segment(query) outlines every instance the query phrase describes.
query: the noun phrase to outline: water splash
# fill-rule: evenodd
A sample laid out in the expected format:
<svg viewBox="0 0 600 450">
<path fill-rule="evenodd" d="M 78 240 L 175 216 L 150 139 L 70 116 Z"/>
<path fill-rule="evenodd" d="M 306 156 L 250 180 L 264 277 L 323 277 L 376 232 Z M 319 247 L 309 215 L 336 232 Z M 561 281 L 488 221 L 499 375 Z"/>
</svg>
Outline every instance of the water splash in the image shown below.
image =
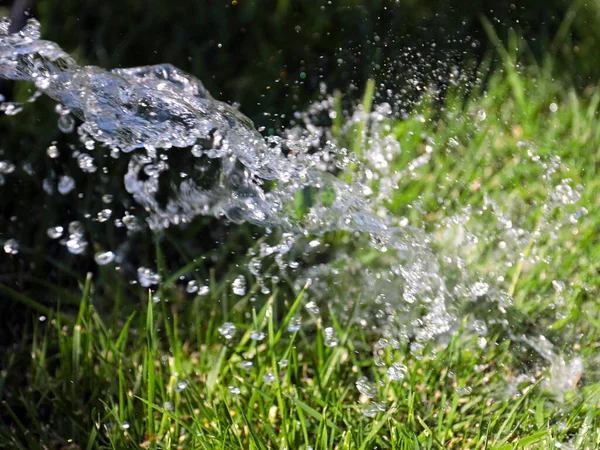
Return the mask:
<svg viewBox="0 0 600 450">
<path fill-rule="evenodd" d="M 40 39 L 39 24 L 33 20 L 18 34 L 8 34 L 9 22 L 0 21 L 0 77 L 33 82 L 38 91 L 32 99 L 42 92 L 58 101 L 59 129 L 65 133 L 75 132 L 87 151 L 108 151 L 114 158 L 127 157 L 128 169 L 123 181 L 126 189 L 147 214 L 146 224 L 155 230 L 190 222 L 198 215 L 223 217 L 235 223 L 245 222 L 283 230 L 281 241 L 274 245 L 263 243 L 249 253 L 248 271 L 258 280 L 262 294 L 269 294 L 268 280 L 274 281 L 289 269 L 301 274 L 298 288 L 311 279 L 306 310 L 315 317 L 321 314 L 319 305 L 331 301 L 331 280 L 347 275 L 356 281 L 356 298 L 368 298 L 369 315 L 358 320 L 384 338 L 374 343 L 375 364 L 386 365 L 381 356 L 387 347 L 396 348 L 398 339 L 411 341 L 411 350 L 418 353 L 429 340 L 454 331 L 461 303 L 472 304 L 484 298 L 503 319 L 512 297 L 484 280 L 467 273 L 469 247 L 478 243 L 477 233 L 465 226 L 475 212 L 472 208 L 445 220 L 433 234 L 411 225 L 410 219 L 394 217 L 385 207 L 402 179 L 413 177 L 417 169 L 429 163 L 434 153 L 434 142 L 427 141 L 423 153 L 409 162 L 404 171 L 395 170 L 392 162 L 403 152 L 387 121 L 392 113 L 390 105 L 380 104 L 370 113 L 358 109 L 341 129 L 340 135 L 349 134 L 359 124 L 370 123 L 369 132 L 360 136 L 361 157 L 339 143 L 313 120 L 313 116 L 334 111 L 333 97 L 317 103 L 301 117 L 303 125 L 265 139 L 245 116 L 228 104 L 213 99 L 199 80 L 168 64 L 124 69 L 107 70 L 91 66 L 81 66 L 55 43 Z M 481 214 L 492 214 L 502 231 L 498 249 L 519 248 L 549 227 L 547 219 L 557 207 L 575 204 L 581 195 L 570 180 L 563 180 L 551 190 L 539 225 L 531 232 L 516 226 L 492 200 L 485 198 Z M 326 231 L 347 231 L 359 247 L 367 236 L 367 245 L 375 249 L 377 263 L 366 269 L 343 253 L 332 252 L 333 261 L 301 268 L 291 255 L 299 247 L 307 258 L 321 251 Z M 88 245 L 82 229 L 73 222 L 63 243 L 72 254 L 85 254 Z M 57 184 L 44 180 L 45 189 L 69 196 L 77 188 L 71 176 L 62 174 Z M 156 286 L 162 278 L 150 268 L 139 267 L 138 280 L 142 287 Z M 83 151 L 76 156 L 79 168 L 86 173 L 97 172 L 96 158 Z M 140 218 L 127 213 L 115 222 L 133 232 L 144 226 Z M 389 380 L 403 380 L 407 368 L 394 361 L 386 370 Z M 232 292 L 240 297 L 248 294 L 246 278 L 241 274 L 232 282 Z M 324 327 L 324 341 L 326 346 L 337 346 L 340 340 L 332 327 Z M 561 161 L 555 157 L 544 163 L 549 184 Z M 233 339 L 237 327 L 228 321 L 218 329 L 225 340 Z M 570 364 L 552 359 L 553 378 L 561 377 Z M 433 253 L 432 241 L 445 241 L 453 255 Z M 206 296 L 209 288 L 190 281 L 186 292 Z M 111 250 L 97 254 L 97 264 L 109 264 L 116 256 Z M 106 222 L 116 213 L 105 207 L 95 215 L 98 222 Z M 47 231 L 50 237 L 58 240 L 65 230 L 59 225 Z M 484 326 L 476 325 L 479 345 L 486 345 Z M 6 114 L 16 114 L 23 105 L 3 104 Z M 15 170 L 12 163 L 3 161 L 0 170 L 5 175 Z M 19 246 L 6 240 L 3 250 L 12 254 Z M 59 157 L 58 147 L 52 145 L 47 151 L 50 158 Z M 300 319 L 290 322 L 290 332 L 299 330 Z M 448 139 L 449 148 L 462 145 L 456 138 Z M 475 120 L 486 121 L 486 112 L 478 111 Z M 374 402 L 367 415 L 383 410 Z M 103 203 L 110 204 L 113 197 L 105 193 Z M 558 392 L 567 389 L 558 382 Z M 237 395 L 240 389 L 233 387 L 232 395 Z M 576 358 L 571 366 L 579 370 Z M 264 263 L 271 257 L 275 265 Z"/>
</svg>

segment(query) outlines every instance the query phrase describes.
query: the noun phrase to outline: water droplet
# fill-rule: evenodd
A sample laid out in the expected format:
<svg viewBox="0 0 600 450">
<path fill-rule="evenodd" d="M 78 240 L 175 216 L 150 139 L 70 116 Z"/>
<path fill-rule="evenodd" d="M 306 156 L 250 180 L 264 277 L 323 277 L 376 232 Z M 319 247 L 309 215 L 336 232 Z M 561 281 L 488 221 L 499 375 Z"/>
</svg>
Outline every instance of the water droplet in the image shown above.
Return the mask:
<svg viewBox="0 0 600 450">
<path fill-rule="evenodd" d="M 176 392 L 181 392 L 185 390 L 188 386 L 188 383 L 184 380 L 179 380 L 175 383 L 174 390 Z"/>
<path fill-rule="evenodd" d="M 19 245 L 17 240 L 15 239 L 9 239 L 5 241 L 3 248 L 5 252 L 6 253 L 10 255 L 15 255 L 19 253 Z"/>
<path fill-rule="evenodd" d="M 359 408 L 362 414 L 367 417 L 372 418 L 376 416 L 380 412 L 384 412 L 386 409 L 384 404 L 376 402 L 372 402 L 360 405 Z"/>
<path fill-rule="evenodd" d="M 565 287 L 565 283 L 563 281 L 559 280 L 553 280 L 552 283 L 552 285 L 555 291 L 560 294 L 560 293 L 564 291 Z"/>
<path fill-rule="evenodd" d="M 233 293 L 239 296 L 244 296 L 246 293 L 246 281 L 244 277 L 245 276 L 240 275 L 239 276 L 235 278 L 234 282 L 232 284 L 232 289 Z"/>
<path fill-rule="evenodd" d="M 487 344 L 487 339 L 484 337 L 482 336 L 478 338 L 476 342 L 478 347 L 482 349 L 484 349 L 485 348 Z"/>
<path fill-rule="evenodd" d="M 196 293 L 199 289 L 198 284 L 196 280 L 190 280 L 187 285 L 186 288 L 186 292 L 191 294 Z"/>
<path fill-rule="evenodd" d="M 130 428 L 130 424 L 127 422 L 123 422 L 120 426 L 121 429 L 124 430 L 128 430 Z"/>
<path fill-rule="evenodd" d="M 68 238 L 66 243 L 67 249 L 71 254 L 80 255 L 84 253 L 88 245 L 86 241 L 82 238 L 78 236 Z"/>
<path fill-rule="evenodd" d="M 157 284 L 161 281 L 161 277 L 150 269 L 145 267 L 139 267 L 137 271 L 138 279 L 142 287 L 147 288 L 153 285 Z"/>
<path fill-rule="evenodd" d="M 109 220 L 112 214 L 112 210 L 110 209 L 103 209 L 97 213 L 97 220 L 98 222 L 103 223 Z"/>
<path fill-rule="evenodd" d="M 338 345 L 339 341 L 333 327 L 328 327 L 324 329 L 325 338 L 324 341 L 324 345 L 327 347 L 334 347 Z"/>
<path fill-rule="evenodd" d="M 204 285 L 199 288 L 197 296 L 205 296 L 209 294 L 210 293 L 210 289 L 208 286 Z"/>
<path fill-rule="evenodd" d="M 167 411 L 171 412 L 174 411 L 174 404 L 171 402 L 168 401 L 163 404 L 163 408 Z"/>
<path fill-rule="evenodd" d="M 317 305 L 314 301 L 309 301 L 305 306 L 306 309 L 311 313 L 317 315 L 320 313 L 320 310 Z"/>
<path fill-rule="evenodd" d="M 0 174 L 9 174 L 14 172 L 16 168 L 14 164 L 9 161 L 0 161 Z"/>
<path fill-rule="evenodd" d="M 140 229 L 140 226 L 138 221 L 136 217 L 127 213 L 126 214 L 123 218 L 122 221 L 125 225 L 129 231 L 136 231 Z"/>
<path fill-rule="evenodd" d="M 472 328 L 480 335 L 483 336 L 487 335 L 488 331 L 487 325 L 486 325 L 485 321 L 481 320 L 474 320 L 472 324 Z"/>
<path fill-rule="evenodd" d="M 472 388 L 467 386 L 468 387 L 463 387 L 455 389 L 456 394 L 459 396 L 466 396 L 470 394 L 472 390 Z"/>
<path fill-rule="evenodd" d="M 218 330 L 219 334 L 223 336 L 224 338 L 228 340 L 232 339 L 234 335 L 236 330 L 236 326 L 233 323 L 229 322 L 225 322 Z"/>
<path fill-rule="evenodd" d="M 234 396 L 238 396 L 241 392 L 239 388 L 235 386 L 229 386 L 228 390 L 230 394 L 230 395 Z"/>
<path fill-rule="evenodd" d="M 247 371 L 251 370 L 253 366 L 253 363 L 254 362 L 245 360 L 240 362 L 237 365 L 237 367 L 243 370 Z"/>
<path fill-rule="evenodd" d="M 70 115 L 61 115 L 58 120 L 58 127 L 60 131 L 67 134 L 73 132 L 75 126 L 75 122 L 74 118 Z"/>
<path fill-rule="evenodd" d="M 60 194 L 65 195 L 66 195 L 72 191 L 75 187 L 75 182 L 73 178 L 67 175 L 65 175 L 60 177 L 57 188 Z"/>
<path fill-rule="evenodd" d="M 355 383 L 358 390 L 361 394 L 369 398 L 373 398 L 377 396 L 378 390 L 376 385 L 368 380 L 366 377 L 360 377 Z"/>
<path fill-rule="evenodd" d="M 47 229 L 47 234 L 49 238 L 54 239 L 56 239 L 61 238 L 64 232 L 64 228 L 61 226 L 55 226 Z"/>
<path fill-rule="evenodd" d="M 94 158 L 89 155 L 85 153 L 82 153 L 77 156 L 78 165 L 82 171 L 88 173 L 92 173 L 96 172 L 97 168 L 94 162 Z"/>
<path fill-rule="evenodd" d="M 57 158 L 60 154 L 60 153 L 56 145 L 52 145 L 50 146 L 49 146 L 46 152 L 49 157 L 53 159 Z"/>
<path fill-rule="evenodd" d="M 489 286 L 487 283 L 481 282 L 475 282 L 471 288 L 472 295 L 475 297 L 481 297 L 485 296 L 488 292 L 489 290 Z"/>
<path fill-rule="evenodd" d="M 388 369 L 386 373 L 387 377 L 392 381 L 396 381 L 404 379 L 407 371 L 407 367 L 404 365 L 397 363 L 393 363 Z"/>
<path fill-rule="evenodd" d="M 274 382 L 276 378 L 275 374 L 273 372 L 269 371 L 268 371 L 266 372 L 265 372 L 262 378 L 263 382 L 266 384 L 270 384 Z"/>
<path fill-rule="evenodd" d="M 263 341 L 266 336 L 267 335 L 263 332 L 258 330 L 253 330 L 251 333 L 250 338 L 255 341 Z"/>
<path fill-rule="evenodd" d="M 109 264 L 114 261 L 115 255 L 112 251 L 107 251 L 105 252 L 99 252 L 95 254 L 94 258 L 96 263 L 99 265 L 103 266 Z"/>
<path fill-rule="evenodd" d="M 290 333 L 293 333 L 299 330 L 300 330 L 302 322 L 301 318 L 297 317 L 299 318 L 292 317 L 289 322 L 287 329 Z"/>
<path fill-rule="evenodd" d="M 278 366 L 282 368 L 288 367 L 289 361 L 288 359 L 280 359 L 282 360 L 278 361 Z"/>
</svg>

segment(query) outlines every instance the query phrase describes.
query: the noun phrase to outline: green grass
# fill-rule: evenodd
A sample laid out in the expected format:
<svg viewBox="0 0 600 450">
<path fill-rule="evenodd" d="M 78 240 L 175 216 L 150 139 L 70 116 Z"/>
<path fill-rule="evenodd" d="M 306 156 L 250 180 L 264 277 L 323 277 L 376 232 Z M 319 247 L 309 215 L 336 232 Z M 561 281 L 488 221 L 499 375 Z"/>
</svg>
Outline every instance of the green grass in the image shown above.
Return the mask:
<svg viewBox="0 0 600 450">
<path fill-rule="evenodd" d="M 247 297 L 234 299 L 226 282 L 217 282 L 213 273 L 210 295 L 189 300 L 175 284 L 178 277 L 201 267 L 201 261 L 192 262 L 175 274 L 166 273 L 163 254 L 165 243 L 157 244 L 156 261 L 164 282 L 157 291 L 160 302 L 131 288 L 113 289 L 111 274 L 102 273 L 101 282 L 88 277 L 82 280 L 78 314 L 68 308 L 51 310 L 26 294 L 1 285 L 5 300 L 23 304 L 35 312 L 22 340 L 2 362 L 0 377 L 0 447 L 19 449 L 114 449 L 137 448 L 166 449 L 301 449 L 540 448 L 598 448 L 600 385 L 595 362 L 600 340 L 600 311 L 596 303 L 600 264 L 599 215 L 594 211 L 599 191 L 600 124 L 598 118 L 600 90 L 593 86 L 579 94 L 553 79 L 552 58 L 519 68 L 516 50 L 501 48 L 503 65 L 490 72 L 484 63 L 477 71 L 487 80 L 484 92 L 477 86 L 467 93 L 462 85 L 449 91 L 441 109 L 425 98 L 407 119 L 390 124 L 404 151 L 393 165 L 402 171 L 431 144 L 434 148 L 431 160 L 403 176 L 388 209 L 439 237 L 432 244 L 441 255 L 457 252 L 443 237 L 444 222 L 461 214 L 467 206 L 480 210 L 486 198 L 499 209 L 493 213 L 472 214 L 466 227 L 486 239 L 463 254 L 472 273 L 494 274 L 498 287 L 513 296 L 506 316 L 512 327 L 491 329 L 484 347 L 468 325 L 479 312 L 465 304 L 460 325 L 445 346 L 432 343 L 421 358 L 405 342 L 381 356 L 388 363 L 399 360 L 408 367 L 405 380 L 390 382 L 368 354 L 373 344 L 370 333 L 330 308 L 327 323 L 303 311 L 304 295 L 284 282 L 266 297 L 255 294 L 259 285 L 250 285 Z M 547 336 L 561 355 L 581 354 L 585 362 L 584 377 L 560 399 L 545 386 L 546 369 L 517 338 L 522 333 Z M 543 207 L 558 179 L 568 177 L 582 186 L 580 202 L 544 213 Z M 360 411 L 367 406 L 354 385 L 362 374 L 374 381 L 386 409 L 369 418 Z M 500 240 L 507 239 L 497 220 L 501 215 L 526 233 L 508 244 L 514 250 L 509 256 L 496 252 Z M 560 155 L 561 163 L 549 183 L 542 179 L 545 169 L 526 152 L 531 147 L 543 162 Z M 236 338 L 226 342 L 217 330 L 226 320 L 237 324 Z M 341 342 L 335 347 L 325 347 L 324 326 L 334 326 Z M 286 331 L 289 320 L 301 311 L 308 325 L 293 333 Z M 590 210 L 573 224 L 564 225 L 564 213 L 575 214 L 581 205 Z M 136 310 L 127 318 L 118 306 L 111 314 L 105 306 L 126 302 Z M 528 388 L 516 384 L 515 378 L 523 372 L 536 378 Z M 263 342 L 250 339 L 252 329 L 266 333 Z M 564 281 L 566 289 L 558 294 L 551 281 Z M 244 359 L 254 362 L 249 371 L 239 366 Z M 263 380 L 267 371 L 276 375 L 272 384 Z M 248 301 L 252 294 L 260 297 L 253 308 Z M 239 389 L 239 395 L 231 395 L 230 386 Z M 526 45 L 514 38 L 515 49 Z"/>
</svg>

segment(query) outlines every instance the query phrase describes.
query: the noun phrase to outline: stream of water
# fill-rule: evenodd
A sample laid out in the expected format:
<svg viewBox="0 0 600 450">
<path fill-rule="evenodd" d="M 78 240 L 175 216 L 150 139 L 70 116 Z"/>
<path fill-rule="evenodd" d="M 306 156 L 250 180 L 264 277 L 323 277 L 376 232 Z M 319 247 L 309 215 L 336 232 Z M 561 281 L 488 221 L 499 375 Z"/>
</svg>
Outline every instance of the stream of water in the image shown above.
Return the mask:
<svg viewBox="0 0 600 450">
<path fill-rule="evenodd" d="M 337 298 L 332 289 L 336 279 L 355 279 L 355 285 L 344 288 L 358 298 L 368 298 L 356 319 L 380 337 L 373 344 L 376 361 L 386 347 L 397 347 L 400 340 L 412 340 L 411 349 L 417 354 L 433 339 L 443 340 L 456 329 L 470 303 L 486 301 L 488 316 L 472 322 L 483 346 L 488 327 L 500 325 L 510 329 L 505 313 L 513 298 L 498 288 L 484 275 L 470 271 L 460 253 L 440 255 L 431 249 L 441 233 L 458 248 L 476 243 L 477 237 L 469 234 L 465 225 L 473 211 L 448 219 L 442 232 L 429 233 L 390 213 L 386 206 L 401 179 L 431 160 L 432 145 L 399 172 L 392 163 L 403 151 L 389 126 L 394 108 L 383 102 L 367 113 L 358 107 L 346 126 L 346 131 L 364 125 L 360 155 L 339 144 L 328 127 L 317 126 L 310 117 L 323 113 L 335 118 L 335 100 L 332 96 L 314 104 L 295 126 L 275 136 L 263 137 L 250 120 L 234 107 L 214 99 L 198 79 L 168 64 L 112 70 L 80 65 L 55 43 L 40 39 L 40 26 L 34 19 L 18 34 L 8 34 L 9 21 L 0 21 L 0 78 L 29 81 L 42 93 L 58 101 L 59 127 L 63 132 L 76 132 L 80 141 L 79 166 L 86 173 L 101 170 L 110 175 L 109 167 L 99 167 L 97 152 L 108 152 L 116 158 L 127 158 L 128 169 L 123 178 L 124 188 L 145 212 L 144 216 L 125 215 L 117 221 L 132 231 L 144 225 L 155 231 L 192 222 L 198 216 L 214 216 L 240 224 L 245 222 L 281 232 L 281 239 L 275 245 L 263 243 L 250 251 L 248 268 L 266 294 L 282 275 L 292 270 L 299 289 L 309 281 L 307 310 L 317 315 L 323 305 L 334 304 L 342 311 L 353 310 L 346 297 Z M 364 267 L 341 249 L 330 251 L 330 261 L 304 268 L 296 259 L 300 247 L 305 255 L 320 251 L 326 232 L 343 231 L 357 245 L 371 246 L 376 263 Z M 581 360 L 576 357 L 566 363 L 549 344 L 541 347 L 538 338 L 523 337 L 523 341 L 550 363 L 558 391 L 582 374 Z M 86 254 L 88 243 L 80 221 L 49 228 L 50 238 L 64 238 L 64 245 L 71 254 Z M 575 204 L 579 194 L 567 181 L 550 187 L 549 212 L 554 204 Z M 482 209 L 496 214 L 508 243 L 528 237 L 508 224 L 492 201 Z M 141 267 L 137 270 L 139 284 L 147 288 L 160 283 L 160 278 L 151 268 Z M 67 174 L 58 181 L 57 191 L 63 195 L 76 188 L 74 179 Z M 243 275 L 232 281 L 233 295 L 246 296 L 248 282 Z M 112 264 L 117 250 L 98 252 L 94 257 L 98 265 Z M 105 205 L 93 213 L 96 220 L 110 224 L 113 212 Z M 386 368 L 389 379 L 401 379 L 406 368 L 396 363 Z M 25 106 L 20 103 L 3 103 L 5 114 L 16 114 Z M 332 328 L 326 328 L 326 345 L 335 346 L 339 342 Z M 200 295 L 206 294 L 206 288 L 191 281 L 186 291 Z M 559 161 L 542 161 L 549 181 Z M 3 243 L 6 254 L 17 250 L 18 242 L 8 239 Z M 222 334 L 231 336 L 231 325 L 224 324 Z M 275 260 L 274 268 L 266 269 L 268 257 Z M 59 151 L 50 145 L 48 157 Z M 4 173 L 13 162 L 5 161 Z"/>
</svg>

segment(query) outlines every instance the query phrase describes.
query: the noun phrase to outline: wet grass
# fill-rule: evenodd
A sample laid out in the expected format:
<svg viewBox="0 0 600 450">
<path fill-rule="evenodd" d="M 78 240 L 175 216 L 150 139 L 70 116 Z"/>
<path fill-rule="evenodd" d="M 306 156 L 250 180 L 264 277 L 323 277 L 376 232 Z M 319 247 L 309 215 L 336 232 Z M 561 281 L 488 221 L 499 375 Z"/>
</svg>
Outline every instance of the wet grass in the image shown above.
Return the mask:
<svg viewBox="0 0 600 450">
<path fill-rule="evenodd" d="M 82 280 L 78 315 L 66 309 L 50 310 L 25 294 L 2 285 L 3 300 L 24 304 L 35 313 L 22 339 L 3 360 L 0 375 L 0 447 L 19 449 L 264 449 L 479 448 L 502 449 L 525 448 L 597 448 L 600 444 L 598 409 L 600 390 L 596 357 L 599 345 L 600 313 L 596 301 L 600 259 L 598 200 L 599 120 L 600 90 L 593 86 L 579 94 L 553 79 L 551 59 L 519 69 L 514 52 L 503 48 L 504 66 L 490 73 L 483 64 L 477 71 L 487 79 L 485 91 L 457 88 L 448 92 L 441 110 L 424 100 L 410 117 L 391 125 L 404 150 L 396 165 L 399 171 L 433 145 L 432 160 L 407 172 L 389 206 L 391 211 L 434 233 L 446 219 L 460 216 L 466 207 L 483 208 L 485 198 L 498 207 L 493 220 L 484 212 L 472 214 L 468 226 L 475 234 L 496 229 L 499 214 L 528 232 L 507 244 L 522 247 L 505 258 L 495 250 L 504 235 L 499 231 L 491 234 L 465 256 L 471 269 L 495 277 L 500 288 L 512 294 L 508 328 L 490 329 L 484 346 L 469 324 L 479 305 L 466 305 L 463 324 L 443 343 L 432 344 L 422 354 L 411 352 L 409 340 L 380 356 L 387 362 L 400 361 L 408 367 L 404 380 L 388 381 L 384 370 L 363 356 L 372 350 L 372 340 L 360 325 L 337 316 L 333 308 L 326 323 L 304 309 L 303 291 L 284 284 L 252 306 L 249 301 L 259 287 L 251 284 L 244 298 L 230 295 L 229 283 L 212 281 L 209 295 L 190 299 L 176 283 L 178 276 L 192 271 L 202 262 L 192 262 L 177 275 L 166 273 L 161 245 L 157 245 L 156 263 L 164 281 L 157 291 L 159 302 L 137 289 L 126 301 L 138 307 L 128 318 L 119 313 L 125 290 L 113 289 L 110 275 Z M 548 368 L 520 338 L 521 332 L 549 336 L 558 354 L 583 356 L 584 374 L 559 395 L 547 386 Z M 553 182 L 547 183 L 542 176 L 553 155 L 562 158 L 554 178 L 570 178 L 582 186 L 580 202 L 543 216 Z M 385 407 L 371 418 L 364 415 L 370 404 L 354 387 L 362 374 L 375 381 Z M 227 320 L 237 325 L 235 338 L 226 341 L 217 330 Z M 334 326 L 340 341 L 336 347 L 325 346 L 324 326 Z M 292 315 L 302 313 L 307 325 L 293 333 L 286 330 Z M 249 338 L 254 329 L 266 334 L 261 342 Z M 533 378 L 525 383 L 518 381 L 521 373 Z M 574 214 L 568 226 L 559 218 Z M 252 360 L 249 370 L 238 363 Z M 106 313 L 107 305 L 116 305 L 113 313 Z M 533 161 L 528 148 L 542 159 Z M 561 292 L 552 281 L 565 283 Z M 589 214 L 577 214 L 582 205 Z"/>
</svg>

